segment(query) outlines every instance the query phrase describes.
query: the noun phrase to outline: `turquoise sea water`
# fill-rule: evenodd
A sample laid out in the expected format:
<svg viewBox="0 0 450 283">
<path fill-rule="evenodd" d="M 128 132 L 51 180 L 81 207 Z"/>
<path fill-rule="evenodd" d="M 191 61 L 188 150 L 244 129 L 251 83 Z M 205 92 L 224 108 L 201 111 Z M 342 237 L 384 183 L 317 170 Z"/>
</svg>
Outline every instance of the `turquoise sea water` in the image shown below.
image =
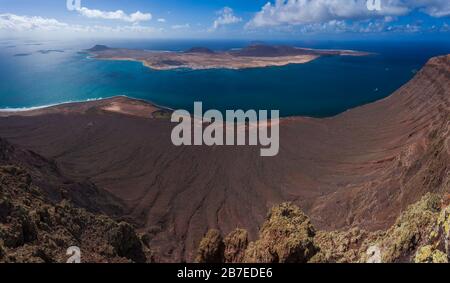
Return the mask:
<svg viewBox="0 0 450 283">
<path fill-rule="evenodd" d="M 430 57 L 443 54 L 450 53 L 450 43 L 433 42 L 283 42 L 291 45 L 322 48 L 334 48 L 351 49 L 375 52 L 376 54 L 363 57 L 324 57 L 306 64 L 239 70 L 188 70 L 154 71 L 137 62 L 105 61 L 92 59 L 78 52 L 97 44 L 106 44 L 113 47 L 142 48 L 156 50 L 183 50 L 195 46 L 204 46 L 219 50 L 244 47 L 248 42 L 241 41 L 141 41 L 123 42 L 119 41 L 103 42 L 90 41 L 80 42 L 36 41 L 24 40 L 0 39 L 0 108 L 16 108 L 31 107 L 121 95 L 144 99 L 175 109 L 192 109 L 194 101 L 202 101 L 205 109 L 279 109 L 282 116 L 301 115 L 318 117 L 331 116 L 351 108 L 386 97 L 410 79 Z"/>
</svg>

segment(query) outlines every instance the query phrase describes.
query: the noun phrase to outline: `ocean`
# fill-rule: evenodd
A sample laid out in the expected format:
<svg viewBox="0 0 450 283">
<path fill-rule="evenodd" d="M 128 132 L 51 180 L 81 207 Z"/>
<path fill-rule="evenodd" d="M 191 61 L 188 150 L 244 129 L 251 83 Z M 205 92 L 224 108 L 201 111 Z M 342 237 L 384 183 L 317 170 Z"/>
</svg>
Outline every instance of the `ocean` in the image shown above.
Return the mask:
<svg viewBox="0 0 450 283">
<path fill-rule="evenodd" d="M 186 70 L 155 71 L 145 67 L 140 62 L 106 61 L 93 59 L 80 52 L 97 44 L 105 44 L 111 47 L 136 48 L 154 50 L 182 51 L 194 46 L 202 46 L 217 50 L 225 50 L 245 47 L 250 41 L 216 40 L 205 41 L 197 40 L 164 40 L 130 41 L 110 40 L 67 42 L 19 39 L 0 39 L 0 109 L 29 108 L 75 101 L 83 101 L 121 95 L 147 100 L 159 105 L 175 109 L 192 110 L 194 101 L 202 101 L 204 110 L 250 109 L 279 110 L 281 116 L 294 116 L 329 117 L 355 107 L 381 99 L 389 95 L 413 77 L 430 57 L 450 53 L 450 44 L 446 42 L 385 42 L 381 41 L 343 42 L 328 41 L 312 42 L 266 42 L 272 44 L 286 44 L 304 47 L 338 49 L 349 49 L 373 52 L 372 56 L 356 57 L 345 56 L 333 57 L 323 57 L 305 64 L 237 70 Z"/>
</svg>

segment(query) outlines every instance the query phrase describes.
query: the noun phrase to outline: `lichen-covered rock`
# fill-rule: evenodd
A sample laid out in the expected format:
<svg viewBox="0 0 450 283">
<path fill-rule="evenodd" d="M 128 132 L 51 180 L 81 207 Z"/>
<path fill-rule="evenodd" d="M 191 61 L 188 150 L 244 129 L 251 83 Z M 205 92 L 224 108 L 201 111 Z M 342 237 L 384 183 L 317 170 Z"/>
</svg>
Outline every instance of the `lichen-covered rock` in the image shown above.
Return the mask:
<svg viewBox="0 0 450 283">
<path fill-rule="evenodd" d="M 377 236 L 372 233 L 357 228 L 353 228 L 346 231 L 330 231 L 332 232 L 319 231 L 313 240 L 320 250 L 309 262 L 321 263 L 348 263 L 363 262 L 364 255 L 369 248 L 369 243 Z"/>
<path fill-rule="evenodd" d="M 444 242 L 445 248 L 446 253 L 448 258 L 450 259 L 450 205 L 442 209 L 442 210 L 439 217 L 438 222 L 439 231 L 438 232 L 442 233 L 442 237 Z"/>
<path fill-rule="evenodd" d="M 317 251 L 314 241 L 315 231 L 308 217 L 296 206 L 289 203 L 283 203 L 273 208 L 269 214 L 267 219 L 260 231 L 259 240 L 251 243 L 246 251 L 244 261 L 254 263 L 306 263 L 312 258 Z"/>
<path fill-rule="evenodd" d="M 408 209 L 400 215 L 395 224 L 386 232 L 386 236 L 382 239 L 380 245 L 382 252 L 382 258 L 383 262 L 412 262 L 417 249 L 426 243 L 436 223 L 436 220 L 439 214 L 441 199 L 438 195 L 428 193 L 418 202 L 408 207 Z"/>
<path fill-rule="evenodd" d="M 439 250 L 435 249 L 430 245 L 427 245 L 422 247 L 417 251 L 414 262 L 417 263 L 448 263 L 448 259 L 446 254 Z"/>
<path fill-rule="evenodd" d="M 224 258 L 226 263 L 239 263 L 243 262 L 245 254 L 245 250 L 247 249 L 248 243 L 248 231 L 241 229 L 236 229 L 225 237 L 224 242 L 225 249 L 224 252 Z"/>
<path fill-rule="evenodd" d="M 224 243 L 220 231 L 214 229 L 210 229 L 201 241 L 199 246 L 197 255 L 196 260 L 199 263 L 220 263 L 224 261 Z"/>
<path fill-rule="evenodd" d="M 223 242 L 218 230 L 211 230 L 202 241 L 199 251 L 199 256 L 202 262 L 288 263 L 292 262 L 329 263 L 384 262 L 388 263 L 401 262 L 427 262 L 440 263 L 449 262 L 450 206 L 442 202 L 442 195 L 427 193 L 421 200 L 407 208 L 398 218 L 393 226 L 387 230 L 370 232 L 356 228 L 340 231 L 322 231 L 316 232 L 307 216 L 297 207 L 289 203 L 284 203 L 273 208 L 267 218 L 260 231 L 258 240 L 248 243 L 248 236 L 246 230 L 238 229 L 230 233 Z M 222 244 L 225 250 L 222 255 Z"/>
<path fill-rule="evenodd" d="M 81 262 L 129 262 L 133 261 L 140 262 L 146 261 L 147 254 L 151 257 L 151 251 L 143 249 L 135 230 L 131 225 L 117 222 L 111 218 L 101 214 L 89 212 L 84 209 L 77 207 L 69 200 L 64 200 L 57 202 L 50 200 L 41 185 L 35 184 L 25 169 L 15 166 L 0 166 L 0 262 L 35 263 L 66 262 L 68 258 L 66 252 L 69 247 L 76 246 L 81 249 Z"/>
</svg>

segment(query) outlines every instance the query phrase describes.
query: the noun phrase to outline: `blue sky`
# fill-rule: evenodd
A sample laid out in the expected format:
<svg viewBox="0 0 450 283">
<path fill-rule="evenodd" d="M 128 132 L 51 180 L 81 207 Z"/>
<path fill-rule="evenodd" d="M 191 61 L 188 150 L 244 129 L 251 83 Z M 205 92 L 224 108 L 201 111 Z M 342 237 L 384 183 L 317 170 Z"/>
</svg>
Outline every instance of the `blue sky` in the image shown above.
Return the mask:
<svg viewBox="0 0 450 283">
<path fill-rule="evenodd" d="M 18 36 L 97 37 L 179 38 L 215 38 L 290 39 L 338 37 L 343 38 L 404 37 L 450 38 L 450 0 L 368 0 L 380 1 L 380 5 L 367 6 L 367 0 L 187 0 L 80 0 L 80 6 L 76 5 L 76 0 L 70 1 L 68 10 L 67 0 L 0 0 L 0 36 Z"/>
</svg>

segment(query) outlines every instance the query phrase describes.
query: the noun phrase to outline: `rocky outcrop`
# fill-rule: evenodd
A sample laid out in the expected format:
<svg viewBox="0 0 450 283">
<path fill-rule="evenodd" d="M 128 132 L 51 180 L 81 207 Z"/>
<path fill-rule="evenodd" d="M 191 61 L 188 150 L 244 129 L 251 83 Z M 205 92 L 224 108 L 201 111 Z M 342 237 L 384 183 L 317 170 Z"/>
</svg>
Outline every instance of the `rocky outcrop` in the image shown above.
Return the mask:
<svg viewBox="0 0 450 283">
<path fill-rule="evenodd" d="M 218 263 L 223 262 L 224 254 L 224 245 L 222 237 L 219 231 L 215 229 L 213 229 L 208 231 L 208 232 L 202 240 L 199 246 L 197 258 L 197 262 L 202 263 Z"/>
<path fill-rule="evenodd" d="M 248 237 L 248 232 L 243 229 L 236 229 L 236 230 L 227 235 L 224 241 L 225 250 L 224 253 L 224 259 L 226 263 L 243 262 L 245 257 L 245 250 L 247 249 L 249 242 Z"/>
<path fill-rule="evenodd" d="M 133 226 L 125 222 L 121 222 L 112 229 L 107 234 L 108 243 L 110 243 L 114 248 L 118 256 L 128 258 L 136 262 L 145 262 L 146 258 L 145 254 L 143 250 L 143 246 Z"/>
<path fill-rule="evenodd" d="M 364 230 L 357 228 L 353 228 L 343 231 L 318 231 L 316 236 L 314 239 L 315 243 L 318 247 L 319 252 L 312 258 L 310 262 L 315 262 L 322 263 L 320 262 L 333 263 L 353 263 L 362 261 L 361 256 L 366 254 L 368 250 L 377 246 L 371 245 L 371 243 L 375 241 L 377 237 L 376 233 L 370 233 Z"/>
<path fill-rule="evenodd" d="M 31 163 L 26 163 L 37 156 L 28 156 L 28 152 L 17 152 L 15 148 L 2 140 L 2 148 L 3 164 L 9 155 L 20 156 L 24 159 L 15 159 L 13 163 L 22 163 L 22 166 L 17 164 L 9 165 L 0 165 L 0 262 L 30 262 L 40 263 L 65 262 L 69 257 L 66 253 L 69 247 L 76 246 L 80 248 L 82 262 L 143 262 L 152 260 L 151 250 L 143 248 L 136 231 L 130 224 L 119 222 L 104 214 L 96 212 L 91 212 L 76 205 L 70 198 L 64 198 L 64 194 L 70 197 L 70 193 L 60 192 L 60 199 L 55 198 L 56 188 L 49 189 L 57 182 L 49 175 L 48 183 L 39 178 L 41 171 L 50 168 L 44 166 L 44 158 L 40 167 L 36 167 Z M 76 200 L 84 203 L 79 195 Z M 63 183 L 68 183 L 68 179 L 62 179 Z"/>
<path fill-rule="evenodd" d="M 450 252 L 449 248 L 450 232 L 450 206 L 448 202 L 449 195 L 447 195 L 442 203 L 441 209 L 437 220 L 430 233 L 426 237 L 426 245 L 420 248 L 417 252 L 415 256 L 415 262 L 424 263 L 446 263 L 450 261 Z"/>
<path fill-rule="evenodd" d="M 448 263 L 448 258 L 447 254 L 439 250 L 434 249 L 431 245 L 426 245 L 428 246 L 421 247 L 417 252 L 414 262 L 417 263 Z"/>
<path fill-rule="evenodd" d="M 435 227 L 440 208 L 440 199 L 438 195 L 428 194 L 417 203 L 411 206 L 403 213 L 400 216 L 392 227 L 386 231 L 385 236 L 379 242 L 379 246 L 383 252 L 382 261 L 385 262 L 412 261 L 415 251 L 420 247 L 426 244 L 429 236 Z"/>
<path fill-rule="evenodd" d="M 320 262 L 384 262 L 388 263 L 399 262 L 443 262 L 450 254 L 445 248 L 445 227 L 443 230 L 443 216 L 449 207 L 442 204 L 442 195 L 427 193 L 421 200 L 414 204 L 409 206 L 398 218 L 393 226 L 386 230 L 371 232 L 366 231 L 355 228 L 348 231 L 319 232 L 315 240 L 320 249 L 320 253 L 315 258 Z"/>
<path fill-rule="evenodd" d="M 249 244 L 249 246 L 246 251 L 244 261 L 246 262 L 269 263 L 291 263 L 295 262 L 306 263 L 316 252 L 316 248 L 313 241 L 315 231 L 308 217 L 297 207 L 289 203 L 284 203 L 273 208 L 269 214 L 268 219 L 263 225 L 260 231 L 258 240 Z"/>
<path fill-rule="evenodd" d="M 305 263 L 309 261 L 317 251 L 317 247 L 314 244 L 313 240 L 315 232 L 308 217 L 297 207 L 289 203 L 284 203 L 273 208 L 269 214 L 266 221 L 260 231 L 258 241 L 248 243 L 248 233 L 244 230 L 238 229 L 229 234 L 223 241 L 218 230 L 210 230 L 202 240 L 200 244 L 197 260 L 200 262 L 218 262 L 239 263 L 243 262 L 258 263 Z"/>
<path fill-rule="evenodd" d="M 442 195 L 432 194 L 427 194 L 418 202 L 412 205 L 400 216 L 392 227 L 386 230 L 370 232 L 356 228 L 339 231 L 315 231 L 308 218 L 294 205 L 287 203 L 274 207 L 260 230 L 259 239 L 246 246 L 247 236 L 245 230 L 239 229 L 231 233 L 222 242 L 220 234 L 217 230 L 208 233 L 202 243 L 213 238 L 216 246 L 223 246 L 226 251 L 233 251 L 228 254 L 224 253 L 221 259 L 216 258 L 222 253 L 216 253 L 215 262 L 250 263 L 360 263 L 368 262 L 373 263 L 415 262 L 422 263 L 447 263 L 450 258 L 448 247 L 450 220 L 450 206 L 442 204 Z"/>
</svg>

